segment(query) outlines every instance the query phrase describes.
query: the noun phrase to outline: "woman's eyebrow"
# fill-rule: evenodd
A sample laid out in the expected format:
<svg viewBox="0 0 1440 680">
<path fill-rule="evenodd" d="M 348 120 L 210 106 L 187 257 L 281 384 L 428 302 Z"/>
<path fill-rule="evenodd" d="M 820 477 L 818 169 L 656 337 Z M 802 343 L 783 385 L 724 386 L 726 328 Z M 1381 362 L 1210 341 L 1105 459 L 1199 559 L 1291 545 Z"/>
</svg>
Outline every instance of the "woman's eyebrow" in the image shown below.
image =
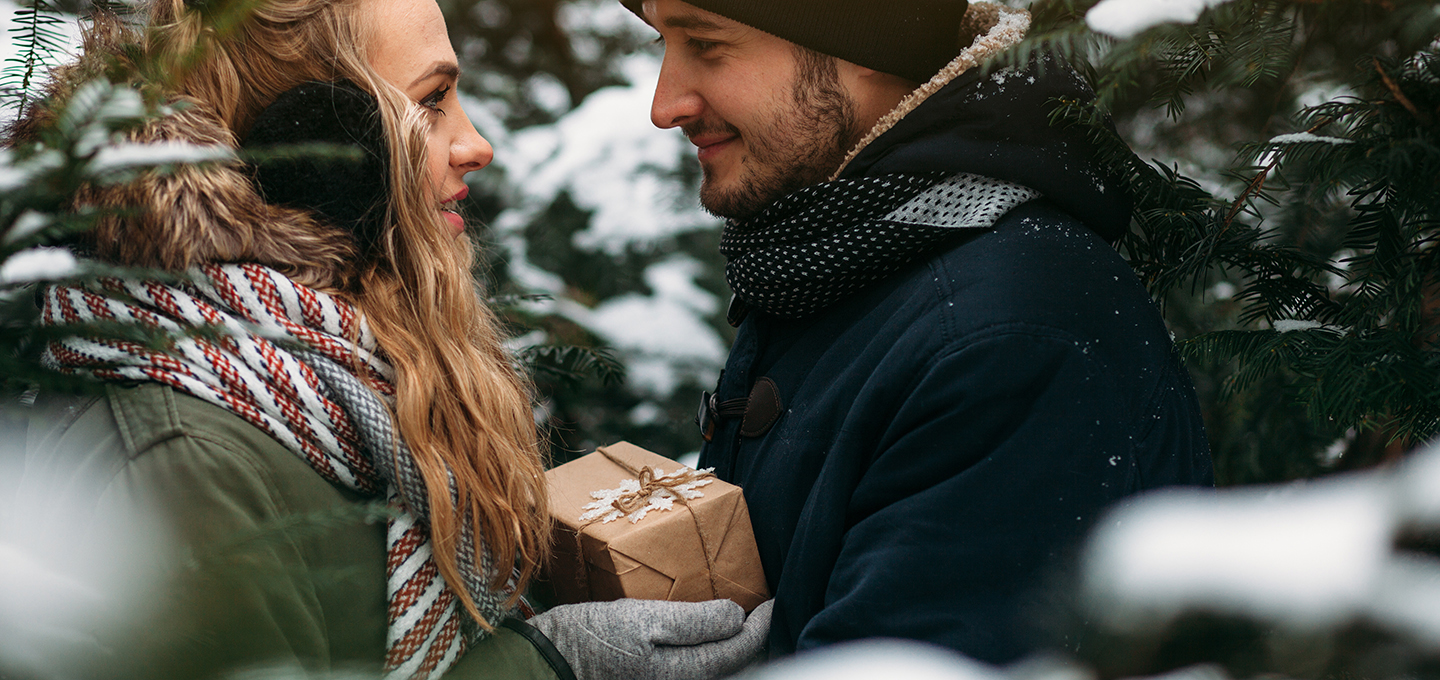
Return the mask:
<svg viewBox="0 0 1440 680">
<path fill-rule="evenodd" d="M 432 68 L 423 75 L 413 81 L 410 87 L 417 85 L 423 81 L 432 77 L 438 74 L 447 76 L 453 79 L 458 79 L 460 72 L 458 65 L 452 62 L 440 61 L 435 64 Z"/>
</svg>

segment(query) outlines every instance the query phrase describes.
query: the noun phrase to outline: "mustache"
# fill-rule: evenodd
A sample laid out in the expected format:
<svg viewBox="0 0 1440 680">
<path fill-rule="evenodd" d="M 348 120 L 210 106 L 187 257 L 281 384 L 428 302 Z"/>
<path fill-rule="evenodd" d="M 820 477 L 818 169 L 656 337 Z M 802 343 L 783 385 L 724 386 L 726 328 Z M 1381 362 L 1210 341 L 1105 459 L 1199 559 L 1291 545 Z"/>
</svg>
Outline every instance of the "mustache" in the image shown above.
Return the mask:
<svg viewBox="0 0 1440 680">
<path fill-rule="evenodd" d="M 722 120 L 701 120 L 690 123 L 681 126 L 681 130 L 686 137 L 692 139 L 701 135 L 723 133 L 740 136 L 740 131 L 734 126 Z"/>
</svg>

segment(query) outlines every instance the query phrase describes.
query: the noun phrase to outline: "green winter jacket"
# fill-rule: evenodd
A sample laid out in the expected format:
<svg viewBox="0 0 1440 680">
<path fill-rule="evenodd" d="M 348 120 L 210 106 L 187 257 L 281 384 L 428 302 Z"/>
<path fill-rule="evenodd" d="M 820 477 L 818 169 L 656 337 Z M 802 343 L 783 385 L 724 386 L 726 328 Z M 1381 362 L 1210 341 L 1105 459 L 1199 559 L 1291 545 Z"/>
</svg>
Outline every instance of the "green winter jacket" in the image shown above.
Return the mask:
<svg viewBox="0 0 1440 680">
<path fill-rule="evenodd" d="M 327 482 L 301 459 L 258 428 L 225 410 L 162 385 L 106 386 L 100 396 L 40 398 L 31 405 L 7 404 L 0 416 L 24 435 L 6 434 L 0 452 L 23 461 L 23 472 L 0 491 L 38 483 L 79 496 L 56 501 L 103 518 L 141 508 L 162 527 L 166 546 L 157 557 L 160 586 L 148 612 L 97 639 L 84 666 L 96 677 L 201 678 L 224 676 L 256 668 L 275 668 L 305 673 L 356 672 L 379 677 L 387 628 L 385 521 L 371 500 Z M 445 678 L 562 679 L 574 676 L 543 635 L 514 619 L 468 651 Z"/>
</svg>

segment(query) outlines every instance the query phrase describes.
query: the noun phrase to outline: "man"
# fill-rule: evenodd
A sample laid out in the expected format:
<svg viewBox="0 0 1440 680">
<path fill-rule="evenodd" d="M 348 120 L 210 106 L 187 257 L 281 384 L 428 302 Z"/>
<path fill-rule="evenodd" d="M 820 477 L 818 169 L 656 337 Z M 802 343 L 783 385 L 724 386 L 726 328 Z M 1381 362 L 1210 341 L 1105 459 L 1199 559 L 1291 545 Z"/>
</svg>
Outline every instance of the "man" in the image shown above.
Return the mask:
<svg viewBox="0 0 1440 680">
<path fill-rule="evenodd" d="M 698 149 L 704 206 L 728 220 L 720 241 L 735 298 L 729 315 L 740 331 L 714 395 L 706 395 L 700 419 L 707 442 L 700 462 L 745 489 L 766 574 L 776 600 L 770 642 L 772 656 L 873 635 L 927 640 L 997 664 L 1017 659 L 1043 643 L 1033 623 L 1046 589 L 1100 511 L 1123 496 L 1169 484 L 1211 484 L 1210 461 L 1196 398 L 1158 313 L 1131 271 L 1108 244 L 1127 228 L 1130 208 L 1118 184 L 1101 170 L 1081 130 L 1048 123 L 1056 98 L 1089 98 L 1085 83 L 1056 60 L 1038 59 L 1027 68 L 983 72 L 978 64 L 1018 42 L 1029 24 L 1024 12 L 953 0 L 622 0 L 662 36 L 666 50 L 651 114 L 656 126 L 682 129 Z"/>
</svg>

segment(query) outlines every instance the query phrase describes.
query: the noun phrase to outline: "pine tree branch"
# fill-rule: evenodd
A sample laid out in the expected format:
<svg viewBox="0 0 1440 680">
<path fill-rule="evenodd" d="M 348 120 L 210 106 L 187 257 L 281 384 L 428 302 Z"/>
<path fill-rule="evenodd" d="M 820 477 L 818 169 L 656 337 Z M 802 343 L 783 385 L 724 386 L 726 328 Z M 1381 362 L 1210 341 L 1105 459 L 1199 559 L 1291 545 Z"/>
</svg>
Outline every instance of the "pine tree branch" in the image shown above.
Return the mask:
<svg viewBox="0 0 1440 680">
<path fill-rule="evenodd" d="M 1408 111 L 1423 125 L 1429 125 L 1431 121 L 1430 116 L 1426 113 L 1421 111 L 1401 90 L 1395 82 L 1383 68 L 1378 58 L 1372 57 L 1372 61 L 1383 82 L 1399 103 Z"/>
<path fill-rule="evenodd" d="M 1245 189 L 1232 205 L 1225 218 L 1224 224 L 1227 229 L 1247 203 L 1250 198 L 1263 189 L 1268 176 L 1279 164 L 1284 157 L 1284 152 L 1276 150 L 1270 161 L 1249 183 Z M 1330 118 L 1326 118 L 1313 125 L 1304 132 L 1313 133 L 1335 121 Z"/>
<path fill-rule="evenodd" d="M 9 58 L 3 74 L 3 81 L 10 84 L 18 111 L 23 111 L 25 106 L 33 99 L 32 91 L 41 71 L 47 64 L 46 57 L 52 56 L 64 48 L 63 36 L 54 28 L 64 22 L 56 15 L 57 11 L 44 0 L 30 0 L 29 4 L 21 4 L 14 12 L 15 26 L 9 31 L 17 36 L 14 41 L 19 47 L 16 55 Z"/>
</svg>

